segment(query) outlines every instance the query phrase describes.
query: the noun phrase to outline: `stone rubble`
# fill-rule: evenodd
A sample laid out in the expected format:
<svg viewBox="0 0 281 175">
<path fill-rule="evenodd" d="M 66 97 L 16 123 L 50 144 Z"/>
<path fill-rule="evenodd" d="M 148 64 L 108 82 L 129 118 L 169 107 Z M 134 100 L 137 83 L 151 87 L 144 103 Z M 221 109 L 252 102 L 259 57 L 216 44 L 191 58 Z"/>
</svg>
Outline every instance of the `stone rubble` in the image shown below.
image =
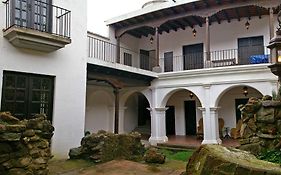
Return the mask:
<svg viewBox="0 0 281 175">
<path fill-rule="evenodd" d="M 81 141 L 81 146 L 77 148 L 74 148 L 69 151 L 69 155 L 70 159 L 83 159 L 90 160 L 96 163 L 100 163 L 109 161 L 117 159 L 136 160 L 141 160 L 143 156 L 145 149 L 141 141 L 141 136 L 139 133 L 135 132 L 128 134 L 115 134 L 104 131 L 99 131 L 98 133 L 94 133 L 90 135 L 85 136 Z"/>
<path fill-rule="evenodd" d="M 49 121 L 45 120 L 48 118 L 42 114 L 35 115 L 32 119 L 28 120 L 20 120 L 14 117 L 8 112 L 0 112 L 0 174 L 11 175 L 47 175 L 49 171 L 48 168 L 48 161 L 52 158 L 50 147 L 50 140 L 53 135 L 54 128 Z"/>
<path fill-rule="evenodd" d="M 240 142 L 241 146 L 240 149 L 249 151 L 257 156 L 262 150 L 267 149 L 280 149 L 281 147 L 281 102 L 272 100 L 271 96 L 266 96 L 261 99 L 254 98 L 250 98 L 247 104 L 239 106 L 241 113 L 242 121 L 243 123 L 241 127 L 240 132 L 241 137 Z"/>
</svg>

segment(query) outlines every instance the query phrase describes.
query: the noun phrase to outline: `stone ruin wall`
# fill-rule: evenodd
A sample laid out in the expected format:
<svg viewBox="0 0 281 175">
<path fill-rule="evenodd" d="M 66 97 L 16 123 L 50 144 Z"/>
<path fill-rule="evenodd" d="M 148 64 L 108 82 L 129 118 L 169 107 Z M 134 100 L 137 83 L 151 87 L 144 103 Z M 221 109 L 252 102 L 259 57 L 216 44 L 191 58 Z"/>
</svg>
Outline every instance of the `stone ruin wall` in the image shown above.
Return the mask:
<svg viewBox="0 0 281 175">
<path fill-rule="evenodd" d="M 33 119 L 20 121 L 20 120 L 14 117 L 8 112 L 0 112 L 0 174 L 11 175 L 46 175 L 49 173 L 48 166 L 48 162 L 51 158 L 50 141 L 53 135 L 54 128 L 49 121 L 47 121 L 45 115 L 35 115 Z"/>
<path fill-rule="evenodd" d="M 241 105 L 239 108 L 241 112 L 242 122 L 243 122 L 240 131 L 241 137 L 240 142 L 241 146 L 240 149 L 246 150 L 251 152 L 256 155 L 260 153 L 263 149 L 281 149 L 281 101 L 272 100 L 272 97 L 266 96 L 261 99 L 254 98 L 250 98 L 246 105 Z"/>
</svg>

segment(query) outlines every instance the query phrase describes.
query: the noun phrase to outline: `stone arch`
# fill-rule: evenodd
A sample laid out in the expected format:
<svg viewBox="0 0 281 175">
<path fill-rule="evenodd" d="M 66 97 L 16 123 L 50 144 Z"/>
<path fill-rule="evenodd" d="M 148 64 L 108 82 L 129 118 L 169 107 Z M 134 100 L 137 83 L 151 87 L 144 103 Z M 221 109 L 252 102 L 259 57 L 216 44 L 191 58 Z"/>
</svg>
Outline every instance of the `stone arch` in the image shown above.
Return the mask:
<svg viewBox="0 0 281 175">
<path fill-rule="evenodd" d="M 166 112 L 166 125 L 166 135 L 196 135 L 198 121 L 202 118 L 202 113 L 199 109 L 199 107 L 202 107 L 202 101 L 199 95 L 200 91 L 199 92 L 200 87 L 192 87 L 190 88 L 183 87 L 170 89 L 165 93 L 161 102 L 161 107 L 166 107 L 167 111 Z M 191 93 L 194 96 L 190 96 Z"/>
<path fill-rule="evenodd" d="M 150 108 L 149 100 L 147 98 L 141 91 L 133 91 L 127 94 L 126 95 L 126 101 L 122 102 L 124 106 L 124 113 L 123 128 L 125 133 L 133 131 L 136 131 L 142 134 L 142 135 L 146 135 L 150 136 L 151 130 L 150 132 L 151 124 L 151 120 L 150 111 L 146 108 Z"/>
<path fill-rule="evenodd" d="M 216 99 L 215 97 L 216 101 L 215 99 L 214 107 L 217 107 L 220 101 L 224 94 L 231 90 L 232 89 L 236 87 L 245 87 L 243 86 L 249 87 L 256 90 L 257 91 L 262 95 L 265 95 L 262 92 L 262 90 L 258 88 L 253 87 L 251 84 L 244 83 L 244 84 L 229 85 L 229 86 L 224 88 L 219 91 L 221 92 L 218 92 L 218 95 Z"/>
<path fill-rule="evenodd" d="M 215 103 L 217 103 L 215 107 L 219 107 L 218 113 L 218 117 L 223 119 L 224 126 L 225 128 L 229 128 L 228 130 L 228 134 L 229 134 L 230 128 L 234 128 L 236 127 L 236 125 L 241 118 L 241 115 L 239 110 L 237 110 L 239 104 L 246 104 L 249 98 L 254 97 L 262 98 L 263 94 L 261 92 L 252 86 L 244 84 L 239 84 L 237 85 L 233 85 L 226 88 L 222 92 L 217 100 L 219 100 Z M 247 90 L 248 94 L 247 95 L 243 94 L 243 88 L 247 86 Z M 220 129 L 222 135 L 226 134 L 226 131 L 221 128 Z"/>
<path fill-rule="evenodd" d="M 145 96 L 147 100 L 148 101 L 150 106 L 151 106 L 151 98 L 150 98 L 148 90 L 130 90 L 128 91 L 123 94 L 122 95 L 120 99 L 120 107 L 125 107 L 125 104 L 129 97 L 135 93 L 139 93 Z"/>
<path fill-rule="evenodd" d="M 198 93 L 195 89 L 187 88 L 174 88 L 172 89 L 171 89 L 164 94 L 162 99 L 160 99 L 160 107 L 164 108 L 166 105 L 170 97 L 175 93 L 181 90 L 186 90 L 193 93 L 195 97 L 196 96 L 197 97 L 203 107 L 203 100 L 202 95 L 199 95 L 199 91 Z"/>
</svg>

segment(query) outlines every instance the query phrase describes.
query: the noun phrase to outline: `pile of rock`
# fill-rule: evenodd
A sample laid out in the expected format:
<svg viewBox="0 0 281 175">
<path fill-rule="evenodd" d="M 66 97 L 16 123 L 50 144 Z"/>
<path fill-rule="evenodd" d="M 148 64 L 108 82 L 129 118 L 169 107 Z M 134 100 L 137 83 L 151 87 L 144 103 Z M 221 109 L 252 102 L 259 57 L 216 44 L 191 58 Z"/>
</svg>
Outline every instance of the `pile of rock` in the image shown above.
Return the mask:
<svg viewBox="0 0 281 175">
<path fill-rule="evenodd" d="M 280 165 L 260 160 L 259 160 L 253 155 L 248 152 L 237 149 L 232 148 L 228 148 L 218 145 L 203 145 L 195 152 L 194 152 L 187 165 L 184 175 L 281 175 L 281 169 Z"/>
<path fill-rule="evenodd" d="M 83 138 L 82 139 L 80 147 L 71 149 L 69 153 L 70 159 L 85 159 L 90 160 L 96 163 L 105 162 L 116 159 L 137 160 L 141 160 L 143 156 L 145 149 L 141 142 L 141 135 L 135 132 L 128 134 L 115 134 L 103 131 L 99 131 L 98 133 L 94 133 Z"/>
<path fill-rule="evenodd" d="M 240 142 L 241 146 L 240 149 L 250 151 L 254 154 L 258 154 L 263 149 L 280 149 L 281 147 L 280 141 L 281 137 L 281 101 L 273 101 L 270 96 L 264 96 L 262 100 L 255 98 L 250 98 L 247 104 L 240 107 L 242 118 L 243 123 L 240 130 L 241 138 Z"/>
<path fill-rule="evenodd" d="M 35 115 L 33 119 L 20 121 L 20 120 L 14 117 L 8 112 L 2 112 L 0 115 L 0 174 L 15 175 L 47 175 L 49 171 L 48 170 L 48 162 L 51 157 L 50 144 L 50 140 L 53 135 L 54 128 L 49 121 L 45 120 L 48 118 L 44 115 Z"/>
<path fill-rule="evenodd" d="M 146 152 L 144 156 L 144 161 L 148 163 L 164 164 L 165 162 L 166 157 L 163 153 L 159 152 L 157 148 L 150 147 L 152 148 L 149 148 Z"/>
</svg>

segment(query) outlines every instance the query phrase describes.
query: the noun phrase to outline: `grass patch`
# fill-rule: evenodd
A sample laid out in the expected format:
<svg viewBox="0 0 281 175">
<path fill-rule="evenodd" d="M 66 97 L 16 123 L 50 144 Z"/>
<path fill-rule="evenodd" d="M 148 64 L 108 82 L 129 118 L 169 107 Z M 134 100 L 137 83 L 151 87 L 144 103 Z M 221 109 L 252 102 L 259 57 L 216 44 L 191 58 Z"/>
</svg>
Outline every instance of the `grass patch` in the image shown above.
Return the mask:
<svg viewBox="0 0 281 175">
<path fill-rule="evenodd" d="M 279 150 L 269 150 L 262 152 L 258 157 L 259 159 L 275 163 L 281 164 L 281 151 Z"/>
<path fill-rule="evenodd" d="M 160 153 L 161 151 L 166 157 L 166 159 L 170 160 L 174 160 L 181 161 L 185 162 L 190 158 L 194 151 L 192 150 L 188 150 L 184 151 L 182 150 L 180 151 L 176 150 L 160 149 Z"/>
</svg>

